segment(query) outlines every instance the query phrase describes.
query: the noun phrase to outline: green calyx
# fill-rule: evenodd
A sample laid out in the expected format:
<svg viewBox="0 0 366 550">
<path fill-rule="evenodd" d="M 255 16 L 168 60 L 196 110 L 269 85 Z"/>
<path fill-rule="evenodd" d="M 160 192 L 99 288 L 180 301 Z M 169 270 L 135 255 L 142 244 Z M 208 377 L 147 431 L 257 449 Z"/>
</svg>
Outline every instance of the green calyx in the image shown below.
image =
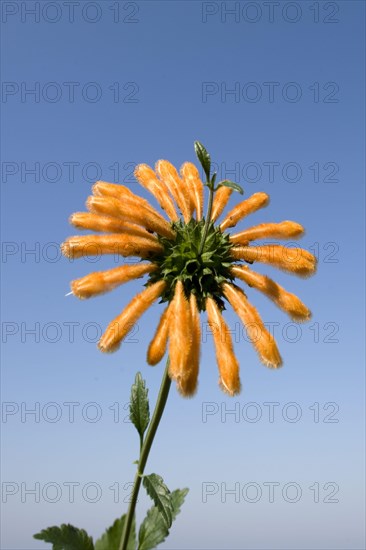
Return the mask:
<svg viewBox="0 0 366 550">
<path fill-rule="evenodd" d="M 196 297 L 198 307 L 200 311 L 205 310 L 205 301 L 207 297 L 213 297 L 221 310 L 224 309 L 224 302 L 222 298 L 221 284 L 226 281 L 231 281 L 235 278 L 229 273 L 233 260 L 230 254 L 231 245 L 228 234 L 224 234 L 210 222 L 201 255 L 199 251 L 205 224 L 205 220 L 197 221 L 192 218 L 187 224 L 182 221 L 174 222 L 172 226 L 176 233 L 175 241 L 159 236 L 159 240 L 165 249 L 162 254 L 154 257 L 154 263 L 159 267 L 150 276 L 147 285 L 163 279 L 168 284 L 160 302 L 168 302 L 173 299 L 176 282 L 180 279 L 183 283 L 187 299 L 192 292 Z"/>
</svg>

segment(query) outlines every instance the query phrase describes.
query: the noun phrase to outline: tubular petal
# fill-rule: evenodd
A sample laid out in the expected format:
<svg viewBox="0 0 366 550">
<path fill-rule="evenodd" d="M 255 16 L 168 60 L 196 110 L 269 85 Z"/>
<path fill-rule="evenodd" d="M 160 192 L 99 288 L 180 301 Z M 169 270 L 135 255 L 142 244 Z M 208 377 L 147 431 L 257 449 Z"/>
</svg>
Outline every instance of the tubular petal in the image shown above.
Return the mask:
<svg viewBox="0 0 366 550">
<path fill-rule="evenodd" d="M 137 236 L 132 238 L 130 235 L 114 234 L 98 235 L 77 236 L 68 238 L 61 246 L 62 253 L 67 257 L 74 259 L 86 256 L 104 254 L 119 254 L 125 257 L 130 256 L 136 256 L 144 258 L 149 258 L 161 252 L 163 247 L 157 242 Z"/>
<path fill-rule="evenodd" d="M 239 365 L 233 349 L 232 341 L 229 329 L 223 318 L 215 301 L 211 298 L 207 298 L 206 303 L 206 307 L 209 325 L 213 334 L 216 353 L 216 357 L 220 375 L 220 385 L 225 392 L 232 396 L 237 395 L 240 391 L 241 387 L 239 375 Z"/>
<path fill-rule="evenodd" d="M 263 207 L 268 205 L 269 201 L 269 197 L 266 193 L 260 192 L 254 194 L 247 199 L 241 202 L 230 211 L 220 225 L 220 229 L 223 231 L 228 228 L 233 227 L 242 219 L 248 215 L 255 212 L 259 209 Z"/>
<path fill-rule="evenodd" d="M 214 198 L 212 210 L 211 221 L 215 221 L 219 218 L 227 204 L 231 195 L 233 190 L 230 188 L 225 186 L 221 186 L 217 191 Z"/>
<path fill-rule="evenodd" d="M 128 220 L 133 223 L 142 225 L 151 231 L 153 231 L 170 239 L 175 239 L 175 233 L 172 229 L 167 221 L 159 214 L 155 214 L 142 206 L 137 206 L 133 203 L 129 203 L 127 200 L 121 201 L 111 197 L 98 197 L 90 196 L 87 201 L 86 205 L 89 210 L 96 213 L 118 217 L 119 216 Z"/>
<path fill-rule="evenodd" d="M 195 296 L 195 295 L 191 293 L 189 303 L 191 318 L 191 345 L 186 376 L 183 376 L 178 384 L 180 393 L 185 397 L 190 397 L 195 394 L 197 387 L 199 369 L 200 351 L 201 332 L 200 329 L 200 317 Z"/>
<path fill-rule="evenodd" d="M 183 180 L 186 184 L 190 192 L 192 202 L 196 211 L 196 218 L 198 222 L 202 219 L 203 208 L 204 186 L 200 178 L 199 172 L 194 164 L 187 162 L 182 165 L 180 170 Z"/>
<path fill-rule="evenodd" d="M 245 245 L 252 241 L 260 239 L 271 238 L 283 239 L 288 238 L 300 238 L 304 233 L 304 228 L 298 223 L 291 221 L 284 221 L 279 223 L 264 223 L 247 229 L 230 237 L 231 241 L 235 244 Z"/>
<path fill-rule="evenodd" d="M 164 182 L 158 179 L 154 171 L 147 164 L 139 164 L 136 168 L 134 172 L 135 177 L 140 184 L 155 196 L 160 205 L 166 212 L 171 221 L 177 221 L 179 218 L 175 209 L 174 203 L 168 192 Z"/>
<path fill-rule="evenodd" d="M 190 350 L 191 344 L 190 340 L 191 334 L 191 316 L 189 306 L 186 298 L 184 294 L 183 284 L 179 279 L 176 284 L 174 297 L 172 303 L 172 310 L 170 319 L 169 334 L 169 353 L 170 361 L 169 372 L 170 378 L 175 380 L 179 383 L 180 380 L 186 376 L 187 366 L 190 354 Z"/>
<path fill-rule="evenodd" d="M 243 259 L 251 263 L 256 261 L 272 265 L 282 270 L 304 277 L 310 276 L 315 273 L 317 260 L 312 254 L 305 250 L 300 248 L 289 248 L 279 245 L 266 245 L 262 246 L 241 246 L 233 247 L 230 252 L 234 259 Z"/>
<path fill-rule="evenodd" d="M 190 206 L 189 210 L 191 215 L 191 217 L 196 209 L 195 192 L 194 183 L 191 178 L 187 177 L 184 176 L 184 165 L 182 165 L 180 169 L 180 178 L 181 176 L 182 184 L 186 189 L 189 200 Z"/>
<path fill-rule="evenodd" d="M 106 182 L 101 180 L 96 181 L 92 187 L 92 193 L 97 196 L 111 196 L 116 198 L 120 198 L 126 196 L 134 196 L 134 193 L 127 187 L 123 185 L 119 184 Z"/>
<path fill-rule="evenodd" d="M 185 221 L 188 222 L 191 217 L 191 204 L 188 191 L 182 183 L 177 171 L 173 165 L 167 161 L 163 160 L 159 160 L 156 164 L 156 171 L 159 176 L 165 183 L 172 194 L 178 206 L 181 211 Z"/>
<path fill-rule="evenodd" d="M 71 289 L 73 294 L 80 299 L 86 299 L 112 290 L 118 286 L 134 279 L 141 277 L 146 274 L 150 273 L 156 269 L 155 265 L 151 263 L 139 263 L 135 265 L 127 265 L 118 267 L 105 271 L 96 272 L 89 274 L 83 278 L 77 279 L 71 282 Z"/>
<path fill-rule="evenodd" d="M 112 197 L 98 196 L 89 196 L 86 201 L 86 208 L 92 213 L 125 219 L 130 220 L 131 216 L 131 209 L 128 213 L 129 215 L 124 216 L 121 214 L 120 201 Z"/>
<path fill-rule="evenodd" d="M 145 228 L 127 221 L 120 218 L 109 216 L 105 216 L 89 212 L 78 212 L 71 215 L 69 219 L 70 224 L 80 229 L 85 229 L 103 232 L 115 232 L 126 233 L 131 235 L 140 236 L 156 240 L 156 236 L 148 232 Z"/>
<path fill-rule="evenodd" d="M 163 357 L 166 351 L 167 344 L 169 331 L 170 313 L 170 305 L 166 307 L 166 308 L 162 314 L 159 323 L 152 341 L 149 346 L 147 354 L 147 362 L 151 365 L 155 365 L 159 363 Z"/>
<path fill-rule="evenodd" d="M 282 360 L 275 341 L 272 335 L 267 331 L 259 314 L 255 307 L 248 301 L 246 296 L 242 290 L 232 284 L 224 283 L 223 288 L 225 296 L 242 322 L 245 327 L 249 337 L 257 351 L 261 361 L 267 366 L 273 368 L 279 368 L 282 364 Z"/>
<path fill-rule="evenodd" d="M 108 326 L 105 332 L 101 338 L 98 344 L 99 349 L 103 352 L 113 352 L 118 348 L 122 341 L 141 316 L 157 299 L 162 293 L 166 285 L 165 281 L 159 281 L 151 285 L 135 296 L 119 316 L 116 317 Z"/>
<path fill-rule="evenodd" d="M 125 186 L 118 184 L 109 183 L 102 181 L 98 181 L 92 186 L 92 191 L 95 196 L 101 196 L 115 198 L 122 201 L 126 200 L 130 203 L 134 203 L 138 206 L 143 206 L 149 210 L 157 214 L 158 213 L 149 202 L 145 199 L 133 193 L 130 189 Z"/>
<path fill-rule="evenodd" d="M 300 322 L 309 320 L 311 316 L 311 312 L 296 295 L 286 291 L 284 288 L 268 277 L 253 271 L 248 266 L 233 266 L 231 269 L 232 274 L 243 281 L 251 287 L 255 288 L 263 293 L 274 302 L 277 306 L 290 315 L 293 320 Z"/>
</svg>

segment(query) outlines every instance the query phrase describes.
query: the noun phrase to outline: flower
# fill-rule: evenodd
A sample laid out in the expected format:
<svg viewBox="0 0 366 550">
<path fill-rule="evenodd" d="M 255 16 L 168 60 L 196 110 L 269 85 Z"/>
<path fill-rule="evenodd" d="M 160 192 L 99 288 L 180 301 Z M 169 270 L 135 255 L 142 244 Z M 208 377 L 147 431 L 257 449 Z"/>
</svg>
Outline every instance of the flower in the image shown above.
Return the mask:
<svg viewBox="0 0 366 550">
<path fill-rule="evenodd" d="M 302 248 L 290 248 L 279 245 L 252 245 L 253 241 L 265 239 L 292 239 L 301 237 L 305 231 L 301 225 L 292 221 L 260 224 L 231 234 L 226 230 L 234 227 L 247 216 L 268 205 L 269 197 L 266 193 L 258 192 L 242 201 L 226 214 L 220 224 L 215 225 L 216 220 L 221 216 L 234 189 L 243 192 L 238 185 L 225 180 L 214 187 L 216 176 L 210 177 L 210 158 L 206 150 L 196 141 L 196 151 L 206 174 L 210 197 L 207 217 L 203 218 L 204 186 L 195 164 L 187 162 L 182 166 L 179 174 L 173 165 L 165 160 L 158 160 L 154 170 L 144 163 L 135 168 L 136 180 L 154 196 L 167 218 L 148 202 L 123 185 L 98 181 L 93 187 L 93 193 L 86 202 L 88 212 L 74 213 L 69 222 L 78 228 L 98 231 L 102 234 L 68 238 L 62 245 L 63 254 L 71 258 L 83 257 L 94 252 L 140 258 L 140 262 L 90 274 L 71 282 L 72 294 L 81 299 L 99 295 L 133 279 L 148 276 L 145 289 L 134 297 L 127 306 L 109 325 L 98 343 L 99 349 L 104 352 L 115 351 L 133 326 L 147 309 L 158 300 L 166 305 L 147 351 L 147 361 L 151 366 L 159 363 L 169 347 L 169 377 L 176 381 L 179 392 L 184 396 L 192 396 L 197 388 L 200 354 L 200 312 L 206 311 L 215 346 L 221 388 L 232 397 L 240 392 L 239 364 L 235 355 L 229 329 L 222 315 L 226 301 L 230 304 L 242 322 L 262 362 L 268 367 L 279 368 L 282 362 L 275 340 L 266 328 L 256 308 L 249 302 L 245 293 L 233 280 L 237 279 L 263 293 L 295 321 L 307 321 L 311 313 L 298 297 L 287 291 L 267 276 L 255 272 L 247 265 L 256 262 L 266 263 L 298 276 L 309 276 L 316 271 L 316 258 Z"/>
</svg>

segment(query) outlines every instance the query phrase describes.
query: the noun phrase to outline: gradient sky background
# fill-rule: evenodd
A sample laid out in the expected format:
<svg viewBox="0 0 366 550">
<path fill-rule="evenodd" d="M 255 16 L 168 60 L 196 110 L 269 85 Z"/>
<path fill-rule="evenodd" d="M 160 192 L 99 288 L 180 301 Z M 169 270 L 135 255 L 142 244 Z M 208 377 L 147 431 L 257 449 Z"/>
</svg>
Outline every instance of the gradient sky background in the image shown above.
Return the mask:
<svg viewBox="0 0 366 550">
<path fill-rule="evenodd" d="M 131 177 L 133 164 L 167 158 L 178 167 L 186 160 L 195 162 L 193 143 L 196 138 L 204 143 L 219 166 L 219 178 L 230 177 L 243 185 L 246 197 L 257 190 L 271 193 L 271 206 L 248 219 L 248 224 L 295 219 L 308 229 L 302 244 L 320 256 L 317 276 L 305 281 L 263 266 L 257 267 L 303 299 L 313 312 L 312 322 L 296 326 L 266 298 L 250 288 L 247 293 L 267 323 L 272 322 L 285 367 L 274 373 L 261 366 L 232 311 L 226 312 L 241 365 L 242 394 L 232 400 L 220 392 L 211 336 L 205 332 L 198 394 L 193 400 L 183 400 L 173 388 L 146 471 L 160 473 L 171 489 L 188 486 L 191 490 L 164 549 L 364 549 L 364 527 L 364 267 L 362 258 L 364 226 L 364 2 L 226 2 L 237 14 L 226 14 L 224 2 L 76 2 L 73 18 L 66 2 L 2 2 L 2 138 L 2 171 L 3 287 L 2 296 L 3 500 L 1 549 L 46 549 L 46 544 L 32 540 L 32 535 L 47 526 L 69 522 L 97 537 L 126 509 L 138 446 L 136 434 L 126 419 L 130 388 L 137 369 L 143 372 L 154 404 L 164 366 L 146 367 L 145 351 L 162 307 L 153 306 L 117 354 L 101 355 L 95 344 L 97 335 L 141 287 L 140 280 L 101 298 L 84 302 L 66 296 L 70 280 L 115 264 L 114 258 L 71 262 L 59 256 L 57 245 L 74 232 L 67 220 L 71 212 L 81 210 L 95 179 L 123 182 L 142 195 L 148 196 Z M 142 493 L 137 513 L 139 524 L 149 503 Z M 68 486 L 75 482 L 74 502 L 69 502 Z M 76 402 L 74 422 L 69 421 L 70 404 Z M 25 493 L 38 483 L 40 496 Z M 268 498 L 270 482 L 276 483 L 273 499 Z M 39 406 L 39 418 L 24 411 Z M 38 86 L 39 96 L 24 93 Z M 224 93 L 236 88 L 237 95 Z"/>
</svg>

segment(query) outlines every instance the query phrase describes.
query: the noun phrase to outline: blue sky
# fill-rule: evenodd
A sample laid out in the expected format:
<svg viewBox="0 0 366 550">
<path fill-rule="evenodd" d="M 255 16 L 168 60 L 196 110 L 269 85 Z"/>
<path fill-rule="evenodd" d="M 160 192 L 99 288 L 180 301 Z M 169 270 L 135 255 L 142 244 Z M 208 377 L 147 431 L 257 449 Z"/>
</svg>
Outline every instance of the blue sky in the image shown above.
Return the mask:
<svg viewBox="0 0 366 550">
<path fill-rule="evenodd" d="M 301 244 L 320 257 L 317 276 L 304 281 L 262 265 L 258 269 L 301 297 L 314 313 L 310 324 L 296 325 L 252 288 L 247 293 L 275 334 L 285 365 L 276 373 L 261 366 L 232 311 L 225 315 L 234 333 L 234 345 L 241 365 L 242 395 L 231 399 L 220 392 L 211 335 L 204 333 L 199 390 L 194 400 L 183 400 L 173 388 L 146 471 L 161 473 L 171 489 L 188 486 L 190 494 L 166 544 L 165 549 L 364 549 L 364 262 L 364 66 L 365 6 L 363 2 L 117 2 L 99 2 L 2 2 L 2 263 L 3 511 L 2 548 L 9 550 L 40 549 L 46 546 L 32 539 L 32 534 L 49 525 L 71 522 L 97 537 L 126 508 L 139 442 L 126 418 L 130 387 L 137 370 L 142 371 L 154 403 L 164 366 L 146 367 L 145 354 L 162 306 L 155 305 L 116 354 L 104 356 L 95 348 L 98 335 L 142 286 L 139 280 L 98 299 L 82 302 L 66 296 L 70 280 L 114 265 L 114 258 L 68 261 L 60 256 L 57 245 L 74 232 L 67 220 L 72 211 L 81 211 L 95 179 L 124 183 L 147 198 L 131 175 L 135 164 L 166 158 L 178 167 L 186 160 L 195 162 L 193 141 L 203 141 L 217 164 L 220 178 L 229 177 L 244 186 L 245 196 L 261 190 L 271 194 L 270 207 L 251 216 L 250 224 L 293 219 L 307 227 Z M 149 501 L 141 494 L 137 518 L 141 521 Z"/>
</svg>

